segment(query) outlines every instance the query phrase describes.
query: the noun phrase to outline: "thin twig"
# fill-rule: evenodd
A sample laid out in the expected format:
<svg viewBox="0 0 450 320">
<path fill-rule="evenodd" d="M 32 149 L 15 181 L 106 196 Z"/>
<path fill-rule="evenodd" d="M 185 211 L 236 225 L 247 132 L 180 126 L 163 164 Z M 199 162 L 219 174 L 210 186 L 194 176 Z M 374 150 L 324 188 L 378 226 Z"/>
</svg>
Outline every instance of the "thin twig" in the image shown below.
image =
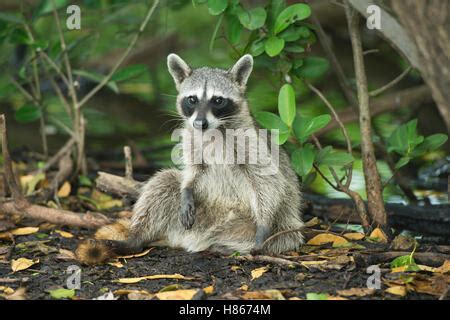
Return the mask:
<svg viewBox="0 0 450 320">
<path fill-rule="evenodd" d="M 377 96 L 391 88 L 401 81 L 412 69 L 412 67 L 410 66 L 405 70 L 401 73 L 401 74 L 391 81 L 385 85 L 377 89 L 370 92 L 369 91 L 369 96 L 372 97 L 373 97 Z"/>
<path fill-rule="evenodd" d="M 138 31 L 133 38 L 123 54 L 122 55 L 110 71 L 102 80 L 99 84 L 90 91 L 87 95 L 83 97 L 79 103 L 80 108 L 88 101 L 101 89 L 109 82 L 111 78 L 124 61 L 133 48 L 141 34 L 142 34 L 149 20 L 156 8 L 160 0 L 155 0 L 152 6 L 148 11 Z"/>
<path fill-rule="evenodd" d="M 37 173 L 45 172 L 48 170 L 54 165 L 65 155 L 72 149 L 72 147 L 75 143 L 75 142 L 74 138 L 70 138 L 64 145 L 52 158 L 48 160 L 44 166 L 36 171 L 34 174 L 39 174 Z"/>
<path fill-rule="evenodd" d="M 358 102 L 354 93 L 351 87 L 343 69 L 330 45 L 325 32 L 320 22 L 317 18 L 314 12 L 311 16 L 312 20 L 316 27 L 317 35 L 322 46 L 325 52 L 338 79 L 338 81 L 348 101 L 353 108 L 357 108 Z"/>
<path fill-rule="evenodd" d="M 264 248 L 267 244 L 280 236 L 290 233 L 304 232 L 304 227 L 301 228 L 285 230 L 283 230 L 274 234 L 269 237 L 263 242 L 262 247 Z"/>
<path fill-rule="evenodd" d="M 128 146 L 124 146 L 125 165 L 125 176 L 128 180 L 129 179 L 133 180 L 133 168 L 132 159 L 131 148 Z"/>
<path fill-rule="evenodd" d="M 351 155 L 353 154 L 351 140 L 348 133 L 347 129 L 340 119 L 338 114 L 335 109 L 329 101 L 324 95 L 321 91 L 308 82 L 306 82 L 307 86 L 323 101 L 332 114 L 335 120 L 338 124 L 344 136 L 346 142 L 347 148 L 347 152 Z M 352 165 L 349 165 L 348 168 L 347 180 L 345 184 L 347 188 L 350 186 L 352 178 L 352 169 L 353 171 Z"/>
</svg>

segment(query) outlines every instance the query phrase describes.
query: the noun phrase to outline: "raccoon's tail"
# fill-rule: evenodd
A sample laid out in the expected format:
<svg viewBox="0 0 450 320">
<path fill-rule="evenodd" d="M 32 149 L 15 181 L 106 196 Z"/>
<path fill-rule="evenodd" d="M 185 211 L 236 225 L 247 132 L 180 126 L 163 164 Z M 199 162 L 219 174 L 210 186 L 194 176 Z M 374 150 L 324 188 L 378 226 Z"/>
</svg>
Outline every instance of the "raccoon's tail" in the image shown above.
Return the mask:
<svg viewBox="0 0 450 320">
<path fill-rule="evenodd" d="M 91 265 L 101 264 L 113 258 L 141 252 L 143 248 L 142 244 L 133 239 L 125 240 L 108 240 L 88 239 L 79 243 L 75 253 L 77 260 L 84 264 Z"/>
<path fill-rule="evenodd" d="M 75 252 L 76 257 L 81 263 L 89 265 L 101 264 L 110 259 L 121 256 L 139 253 L 143 247 L 141 242 L 134 239 L 129 239 L 129 220 L 125 219 L 120 219 L 116 222 L 102 227 L 97 230 L 95 234 L 95 239 L 88 239 L 80 242 Z"/>
</svg>

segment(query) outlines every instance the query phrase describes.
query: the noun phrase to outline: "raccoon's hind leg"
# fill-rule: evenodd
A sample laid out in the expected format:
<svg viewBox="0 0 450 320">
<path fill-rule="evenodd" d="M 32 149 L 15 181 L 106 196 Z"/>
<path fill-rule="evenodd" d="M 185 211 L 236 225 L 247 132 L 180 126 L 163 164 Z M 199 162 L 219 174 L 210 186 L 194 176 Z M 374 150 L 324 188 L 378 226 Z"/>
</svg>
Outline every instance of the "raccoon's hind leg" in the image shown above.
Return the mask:
<svg viewBox="0 0 450 320">
<path fill-rule="evenodd" d="M 180 189 L 181 183 L 181 171 L 174 169 L 163 170 L 157 173 L 145 184 L 137 201 L 134 207 L 131 222 L 129 237 L 129 241 L 142 244 L 144 246 L 156 241 L 165 239 L 170 228 L 173 228 L 179 224 L 179 217 L 181 198 L 181 193 Z"/>
</svg>

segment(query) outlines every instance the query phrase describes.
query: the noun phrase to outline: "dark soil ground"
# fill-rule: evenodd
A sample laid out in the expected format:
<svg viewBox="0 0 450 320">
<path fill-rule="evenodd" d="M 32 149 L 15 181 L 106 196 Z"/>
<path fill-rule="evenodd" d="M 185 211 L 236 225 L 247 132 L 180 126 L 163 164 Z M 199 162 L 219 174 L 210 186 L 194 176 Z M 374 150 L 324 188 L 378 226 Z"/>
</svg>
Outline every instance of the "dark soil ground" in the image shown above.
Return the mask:
<svg viewBox="0 0 450 320">
<path fill-rule="evenodd" d="M 196 295 L 199 299 L 242 299 L 247 292 L 276 289 L 287 299 L 294 297 L 305 299 L 307 293 L 326 293 L 331 296 L 339 296 L 338 290 L 357 288 L 366 288 L 367 275 L 365 267 L 359 267 L 352 262 L 325 269 L 299 266 L 293 267 L 264 262 L 243 261 L 235 257 L 226 257 L 211 253 L 188 253 L 180 250 L 165 248 L 155 248 L 145 256 L 121 260 L 123 267 L 109 265 L 91 266 L 81 266 L 81 288 L 76 291 L 75 299 L 90 299 L 98 297 L 108 292 L 120 289 L 143 290 L 154 293 L 170 286 L 176 289 L 182 289 L 214 287 L 213 293 Z M 16 237 L 16 246 L 9 258 L 16 259 L 23 257 L 34 259 L 39 258 L 39 262 L 28 269 L 12 273 L 10 263 L 6 261 L 0 264 L 0 280 L 13 279 L 17 282 L 0 284 L 16 289 L 20 286 L 26 287 L 26 299 L 51 299 L 50 290 L 66 287 L 67 268 L 72 265 L 79 265 L 78 261 L 62 260 L 59 256 L 59 249 L 75 250 L 79 238 L 90 236 L 87 232 L 74 229 L 68 230 L 73 234 L 74 238 L 65 238 L 51 230 L 45 232 Z M 404 298 L 384 292 L 387 287 L 383 282 L 381 289 L 367 295 L 345 297 L 349 299 L 437 299 L 432 295 L 410 292 Z M 174 274 L 176 273 L 196 279 L 190 281 L 169 279 L 153 280 L 146 280 L 133 284 L 124 284 L 113 282 L 118 279 L 158 274 Z M 45 241 L 39 250 L 23 249 L 20 244 L 27 241 Z M 268 265 L 268 270 L 259 278 L 252 280 L 251 271 Z M 391 270 L 382 268 L 383 276 Z M 127 299 L 127 295 L 121 295 L 118 299 Z M 242 289 L 242 285 L 248 285 L 247 291 Z M 9 244 L 0 242 L 1 247 Z M 346 256 L 352 256 L 347 252 Z"/>
</svg>

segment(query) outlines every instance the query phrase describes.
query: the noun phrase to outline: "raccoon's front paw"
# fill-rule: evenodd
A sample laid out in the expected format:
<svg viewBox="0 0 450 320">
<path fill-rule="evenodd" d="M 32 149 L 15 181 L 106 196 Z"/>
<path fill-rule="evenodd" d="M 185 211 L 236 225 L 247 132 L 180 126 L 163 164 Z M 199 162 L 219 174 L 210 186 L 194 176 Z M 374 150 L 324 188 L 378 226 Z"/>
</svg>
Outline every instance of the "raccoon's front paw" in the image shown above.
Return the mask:
<svg viewBox="0 0 450 320">
<path fill-rule="evenodd" d="M 191 229 L 194 223 L 195 219 L 195 208 L 193 196 L 191 190 L 185 189 L 183 192 L 182 199 L 180 216 L 180 220 L 181 224 L 185 227 L 186 230 Z"/>
<path fill-rule="evenodd" d="M 181 209 L 181 211 L 180 220 L 182 224 L 187 230 L 192 228 L 193 225 L 195 220 L 195 209 L 193 201 L 192 203 L 183 203 Z"/>
</svg>

